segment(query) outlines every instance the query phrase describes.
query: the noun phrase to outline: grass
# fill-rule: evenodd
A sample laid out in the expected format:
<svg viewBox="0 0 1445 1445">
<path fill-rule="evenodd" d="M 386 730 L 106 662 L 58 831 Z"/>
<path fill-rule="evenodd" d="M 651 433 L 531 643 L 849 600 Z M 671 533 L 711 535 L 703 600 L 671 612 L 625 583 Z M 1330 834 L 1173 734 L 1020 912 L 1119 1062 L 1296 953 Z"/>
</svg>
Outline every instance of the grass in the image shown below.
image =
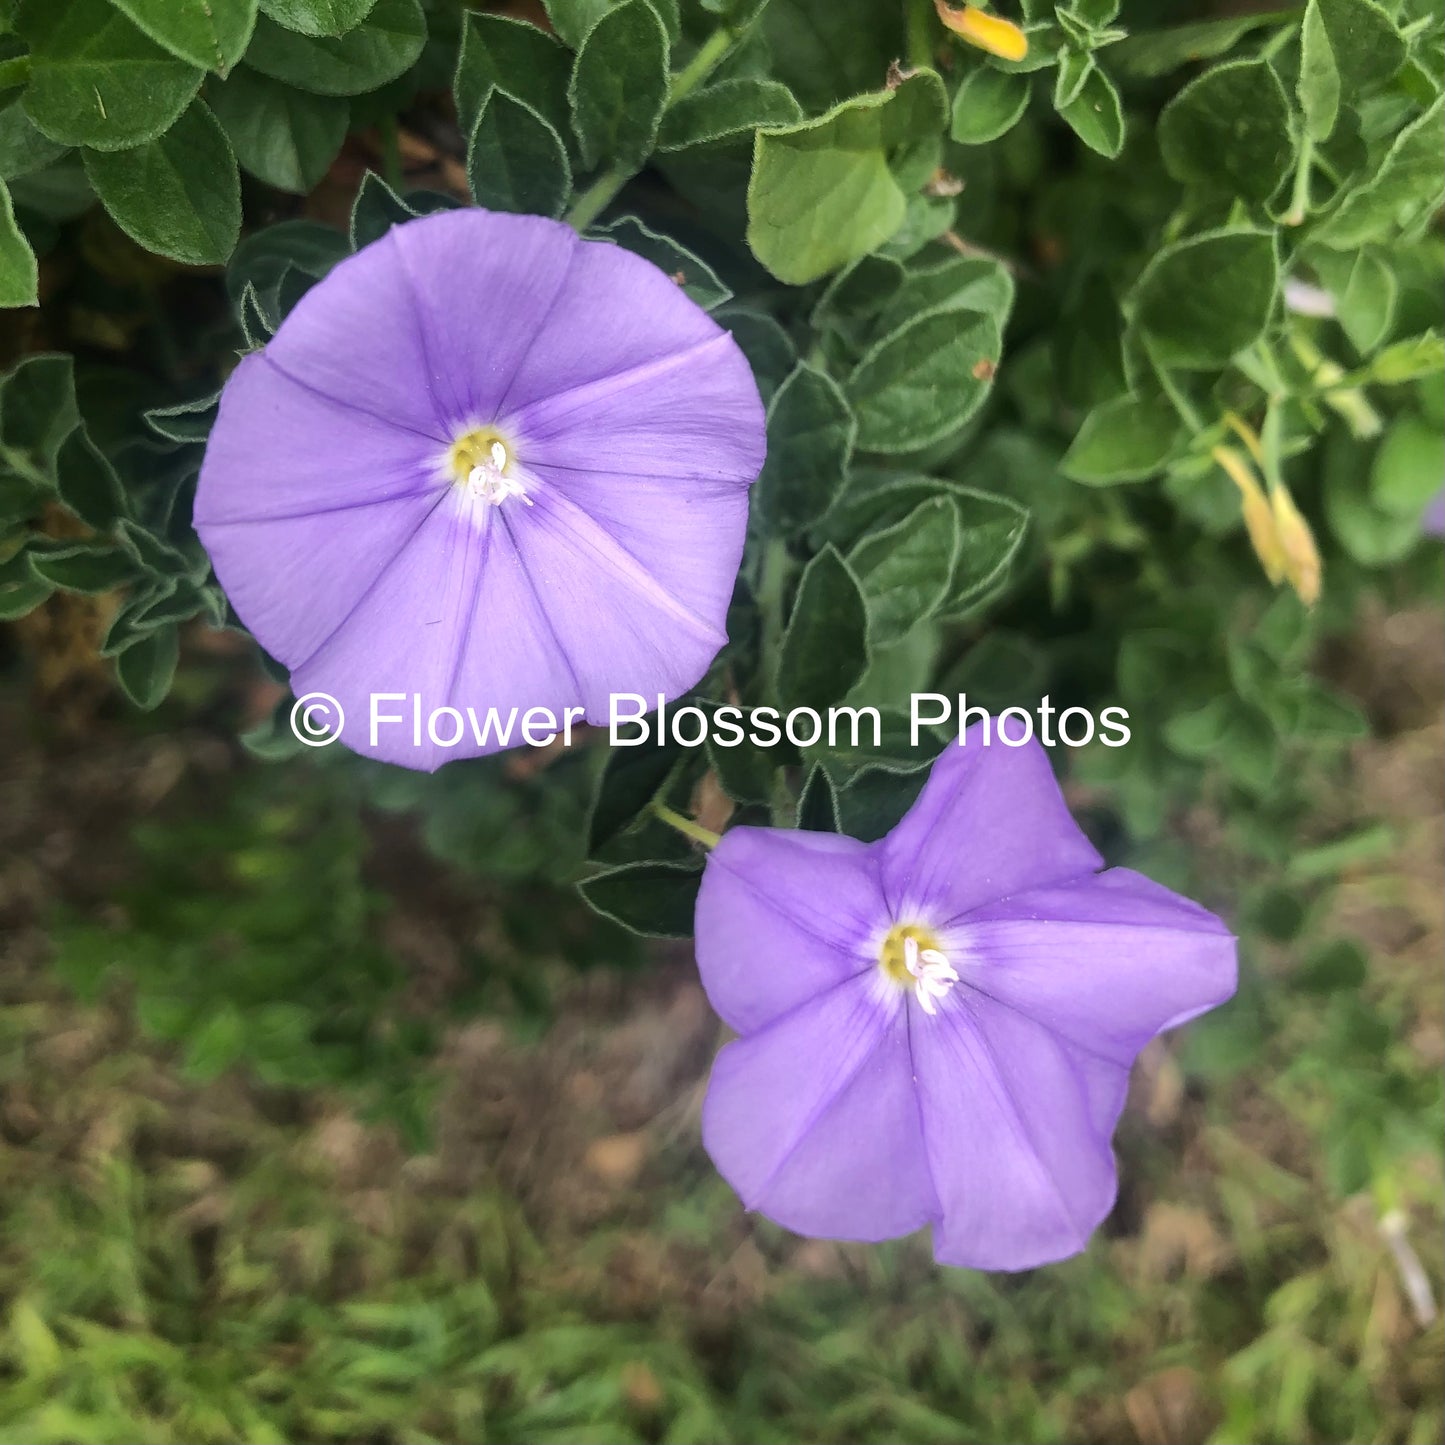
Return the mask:
<svg viewBox="0 0 1445 1445">
<path fill-rule="evenodd" d="M 685 961 L 650 975 L 561 979 L 546 1032 L 499 996 L 479 1023 L 426 1022 L 449 1039 L 439 1053 L 396 1041 L 408 983 L 382 924 L 403 905 L 368 882 L 365 833 L 342 821 L 303 827 L 290 780 L 258 790 L 252 776 L 218 802 L 119 827 L 134 868 L 116 908 L 41 906 L 51 938 L 14 932 L 0 1014 L 0 1442 L 577 1442 L 907 1442 L 1432 1441 L 1442 1436 L 1442 1326 L 1416 1318 L 1379 1218 L 1398 1208 L 1437 1292 L 1442 1275 L 1439 922 L 1437 813 L 1409 803 L 1425 783 L 1400 786 L 1393 848 L 1360 862 L 1342 890 L 1301 894 L 1308 907 L 1244 889 L 1252 985 L 1229 1010 L 1143 1062 L 1119 1143 L 1125 1186 L 1117 1214 L 1084 1257 L 1019 1278 L 936 1269 L 920 1238 L 874 1249 L 803 1241 L 743 1215 L 697 1146 L 696 1091 L 715 1034 L 692 1014 Z M 318 1034 L 355 959 L 369 960 L 350 1032 Z M 279 989 L 290 1006 L 289 1058 L 271 1062 L 255 1040 Z M 1434 769 L 1439 729 L 1405 741 Z M 232 1017 L 217 1045 L 215 1012 Z"/>
</svg>

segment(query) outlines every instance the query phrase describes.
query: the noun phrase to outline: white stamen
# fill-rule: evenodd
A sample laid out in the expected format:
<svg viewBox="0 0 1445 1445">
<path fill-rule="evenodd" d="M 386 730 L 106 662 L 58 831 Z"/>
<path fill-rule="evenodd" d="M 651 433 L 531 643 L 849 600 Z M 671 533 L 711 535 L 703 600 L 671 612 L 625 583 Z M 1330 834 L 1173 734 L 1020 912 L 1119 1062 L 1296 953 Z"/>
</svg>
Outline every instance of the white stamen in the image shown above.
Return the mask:
<svg viewBox="0 0 1445 1445">
<path fill-rule="evenodd" d="M 510 497 L 516 497 L 529 507 L 533 505 L 519 479 L 507 476 L 504 471 L 508 460 L 506 450 L 501 441 L 494 441 L 490 447 L 491 462 L 474 466 L 468 476 L 468 484 L 473 496 L 492 505 L 499 505 Z"/>
<path fill-rule="evenodd" d="M 955 983 L 960 981 L 959 976 L 942 952 L 936 949 L 920 949 L 917 940 L 910 935 L 904 938 L 904 956 L 906 969 L 915 980 L 914 991 L 919 1003 L 929 1016 L 937 1014 L 937 1000 L 945 997 Z"/>
</svg>

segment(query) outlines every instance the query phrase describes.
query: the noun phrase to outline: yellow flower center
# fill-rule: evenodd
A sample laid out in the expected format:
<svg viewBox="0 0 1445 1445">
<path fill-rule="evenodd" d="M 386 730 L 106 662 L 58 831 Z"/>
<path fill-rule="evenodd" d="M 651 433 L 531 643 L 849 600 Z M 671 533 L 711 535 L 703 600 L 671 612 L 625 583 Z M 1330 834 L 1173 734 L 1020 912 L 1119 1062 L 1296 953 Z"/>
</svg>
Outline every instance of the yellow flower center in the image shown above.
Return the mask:
<svg viewBox="0 0 1445 1445">
<path fill-rule="evenodd" d="M 908 968 L 908 940 L 913 941 L 919 954 L 929 950 L 941 952 L 939 941 L 932 931 L 920 924 L 895 924 L 883 941 L 879 953 L 879 967 L 890 980 L 904 988 L 913 988 L 917 978 Z"/>
<path fill-rule="evenodd" d="M 448 465 L 456 482 L 463 485 L 467 484 L 475 470 L 491 468 L 504 474 L 511 460 L 511 450 L 505 438 L 493 428 L 480 428 L 464 434 L 454 442 L 448 454 Z"/>
</svg>

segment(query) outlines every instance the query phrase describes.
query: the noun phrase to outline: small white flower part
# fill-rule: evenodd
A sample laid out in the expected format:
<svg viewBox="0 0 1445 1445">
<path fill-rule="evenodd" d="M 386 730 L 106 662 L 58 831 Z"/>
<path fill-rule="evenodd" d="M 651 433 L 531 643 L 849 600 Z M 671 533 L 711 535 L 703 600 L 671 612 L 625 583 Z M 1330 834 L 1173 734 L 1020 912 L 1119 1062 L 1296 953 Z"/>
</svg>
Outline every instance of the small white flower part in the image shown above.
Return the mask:
<svg viewBox="0 0 1445 1445">
<path fill-rule="evenodd" d="M 492 505 L 499 505 L 510 497 L 519 497 L 527 507 L 533 505 L 521 482 L 515 478 L 507 476 L 505 471 L 508 461 L 506 449 L 500 441 L 493 440 L 490 450 L 490 461 L 473 467 L 468 476 L 468 486 L 475 497 Z"/>
<path fill-rule="evenodd" d="M 904 939 L 904 960 L 909 974 L 915 979 L 914 992 L 923 1010 L 931 1016 L 937 1013 L 937 1000 L 945 997 L 954 984 L 960 981 L 958 974 L 941 951 L 933 948 L 921 949 L 916 938 L 909 936 Z"/>
</svg>

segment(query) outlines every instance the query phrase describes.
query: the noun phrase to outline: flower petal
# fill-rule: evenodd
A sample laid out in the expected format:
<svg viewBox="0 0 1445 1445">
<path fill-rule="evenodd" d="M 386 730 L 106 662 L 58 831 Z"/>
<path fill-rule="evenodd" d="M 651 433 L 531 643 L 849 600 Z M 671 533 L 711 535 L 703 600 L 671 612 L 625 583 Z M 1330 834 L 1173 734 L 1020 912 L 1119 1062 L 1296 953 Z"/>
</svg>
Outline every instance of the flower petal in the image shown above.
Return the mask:
<svg viewBox="0 0 1445 1445">
<path fill-rule="evenodd" d="M 583 245 L 571 227 L 543 217 L 500 213 L 470 208 L 439 213 L 392 228 L 383 247 L 391 253 L 402 292 L 413 308 L 412 331 L 420 336 L 426 359 L 426 377 L 449 433 L 498 420 L 526 359 L 553 325 L 573 349 L 591 355 L 595 340 L 575 323 L 568 305 L 568 279 L 580 256 L 593 247 Z"/>
<path fill-rule="evenodd" d="M 696 526 L 713 531 L 710 549 L 695 557 L 697 573 L 684 589 L 689 597 L 704 602 L 706 612 L 695 611 L 610 532 L 554 487 L 534 490 L 530 509 L 507 505 L 502 519 L 534 588 L 539 607 L 576 680 L 578 696 L 591 722 L 606 722 L 612 694 L 625 691 L 676 698 L 698 681 L 726 641 L 724 586 L 730 597 L 742 546 L 746 517 L 746 494 L 719 494 L 700 506 Z M 648 554 L 655 564 L 670 544 L 672 534 L 661 526 L 652 534 Z M 675 581 L 676 567 L 663 562 L 663 570 Z"/>
<path fill-rule="evenodd" d="M 765 455 L 765 414 L 752 372 L 732 336 L 713 326 L 713 334 L 688 347 L 547 397 L 511 414 L 504 424 L 518 435 L 519 454 L 528 466 L 540 468 L 562 485 L 570 474 L 602 474 L 751 483 L 760 471 Z"/>
<path fill-rule="evenodd" d="M 1097 1057 L 1069 1049 L 1044 1027 L 993 1001 L 959 987 L 932 1019 L 914 1018 L 913 1053 L 930 1171 L 943 1214 L 935 1233 L 935 1255 L 941 1263 L 993 1270 L 1023 1270 L 1078 1253 L 1114 1204 L 1117 1172 L 1109 1140 L 1127 1091 L 1127 1070 Z"/>
<path fill-rule="evenodd" d="M 498 510 L 481 503 L 471 509 L 450 495 L 415 533 L 404 563 L 384 570 L 338 630 L 292 673 L 292 686 L 298 696 L 319 690 L 341 702 L 347 719 L 341 738 L 355 750 L 409 767 L 431 770 L 450 760 L 487 754 L 521 743 L 520 720 L 529 708 L 549 708 L 560 725 L 565 707 L 579 705 L 576 684 L 535 595 L 530 578 Z M 461 718 L 439 717 L 434 740 L 427 724 L 433 712 L 446 706 L 457 710 Z M 420 733 L 414 722 L 412 697 L 420 698 Z M 399 716 L 401 721 L 377 723 L 373 742 L 372 712 L 379 718 Z M 487 728 L 490 711 L 496 710 L 496 725 Z"/>
<path fill-rule="evenodd" d="M 195 525 L 234 608 L 265 649 L 283 663 L 294 665 L 316 648 L 344 619 L 436 503 L 444 488 L 436 476 L 437 443 L 336 404 L 285 377 L 261 352 L 243 360 L 228 383 L 204 459 L 194 507 Z"/>
<path fill-rule="evenodd" d="M 715 1010 L 733 1028 L 744 1033 L 759 1029 L 801 1004 L 874 967 L 877 934 L 887 927 L 887 916 L 869 848 L 846 836 L 808 831 L 739 827 L 729 830 L 708 857 L 696 910 L 697 959 L 701 980 Z"/>
<path fill-rule="evenodd" d="M 1036 740 L 1017 748 L 1001 743 L 996 729 L 985 744 L 982 723 L 967 730 L 962 745 L 948 744 L 933 766 L 928 782 L 908 814 L 877 846 L 885 889 L 897 919 L 917 918 L 939 927 L 986 903 L 1095 872 L 1103 862 L 1070 815 L 1043 747 Z"/>
<path fill-rule="evenodd" d="M 728 334 L 689 298 L 673 280 L 649 262 L 622 247 L 604 242 L 579 243 L 559 290 L 555 291 L 546 319 L 518 365 L 501 402 L 505 412 L 525 416 L 534 404 L 601 382 L 613 386 L 617 377 L 635 372 L 644 377 L 648 368 Z"/>
<path fill-rule="evenodd" d="M 937 1216 L 938 1206 L 928 1174 L 910 1065 L 908 1010 L 881 997 L 875 979 L 863 978 L 845 983 L 777 1020 L 764 1030 L 726 1046 L 715 1063 L 703 1109 L 703 1141 L 713 1161 L 746 1205 L 796 1233 L 873 1242 L 911 1232 Z"/>
<path fill-rule="evenodd" d="M 1237 983 L 1236 942 L 1222 921 L 1199 905 L 1128 869 L 1116 869 L 1064 885 L 1029 891 L 976 911 L 957 932 L 967 964 L 966 984 L 1031 1017 L 1062 1038 L 1128 1066 L 1147 1041 L 1232 997 Z"/>
</svg>

